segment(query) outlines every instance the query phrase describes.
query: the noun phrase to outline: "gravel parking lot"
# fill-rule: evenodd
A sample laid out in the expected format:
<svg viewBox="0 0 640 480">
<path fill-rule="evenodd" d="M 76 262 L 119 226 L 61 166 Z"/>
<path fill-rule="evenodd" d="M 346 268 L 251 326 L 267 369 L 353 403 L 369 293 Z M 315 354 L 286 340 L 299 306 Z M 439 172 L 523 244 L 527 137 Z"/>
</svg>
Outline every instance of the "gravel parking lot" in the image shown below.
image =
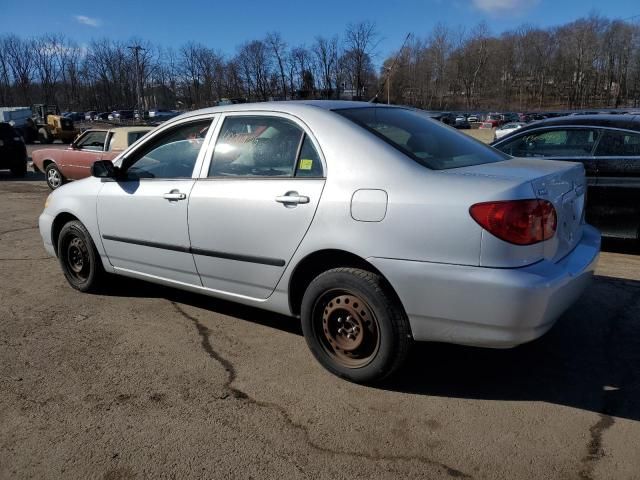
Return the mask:
<svg viewBox="0 0 640 480">
<path fill-rule="evenodd" d="M 103 295 L 84 295 L 67 286 L 56 260 L 45 255 L 37 229 L 37 219 L 49 191 L 41 176 L 30 172 L 26 179 L 16 182 L 4 171 L 0 175 L 0 478 L 87 478 L 110 479 L 151 478 L 335 478 L 640 479 L 640 256 L 624 244 L 607 244 L 594 283 L 579 301 L 544 338 L 512 350 L 486 350 L 439 344 L 418 344 L 398 378 L 377 388 L 354 385 L 331 376 L 320 367 L 308 351 L 297 321 L 254 309 L 126 279 L 114 279 L 113 287 Z"/>
</svg>

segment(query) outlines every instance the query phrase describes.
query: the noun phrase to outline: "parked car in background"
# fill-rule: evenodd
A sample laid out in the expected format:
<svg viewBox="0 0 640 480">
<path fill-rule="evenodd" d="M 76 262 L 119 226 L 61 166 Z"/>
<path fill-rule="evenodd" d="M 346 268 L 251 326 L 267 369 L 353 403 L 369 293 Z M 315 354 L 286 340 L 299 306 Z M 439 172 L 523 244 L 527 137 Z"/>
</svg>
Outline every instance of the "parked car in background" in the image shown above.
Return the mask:
<svg viewBox="0 0 640 480">
<path fill-rule="evenodd" d="M 84 115 L 84 120 L 87 121 L 92 121 L 97 113 L 96 111 L 86 111 Z"/>
<path fill-rule="evenodd" d="M 150 119 L 159 120 L 159 119 L 166 120 L 176 117 L 180 113 L 172 110 L 157 109 L 155 110 L 151 110 L 147 113 Z"/>
<path fill-rule="evenodd" d="M 510 155 L 521 157 L 537 158 L 541 161 L 557 160 L 581 163 L 585 168 L 588 184 L 586 216 L 588 222 L 600 229 L 607 236 L 640 240 L 640 116 L 626 115 L 576 115 L 544 120 L 524 127 L 508 137 L 493 143 L 494 147 Z"/>
<path fill-rule="evenodd" d="M 484 122 L 489 123 L 491 123 L 492 128 L 496 128 L 500 126 L 504 121 L 502 115 L 498 113 L 490 113 L 485 116 Z"/>
<path fill-rule="evenodd" d="M 438 341 L 488 347 L 510 347 L 540 337 L 579 296 L 592 276 L 599 254 L 599 233 L 583 221 L 584 169 L 578 164 L 513 158 L 432 120 L 427 113 L 413 109 L 360 102 L 299 101 L 235 105 L 194 111 L 169 121 L 123 153 L 115 162 L 95 162 L 92 178 L 73 183 L 51 193 L 38 223 L 46 251 L 58 257 L 68 284 L 81 291 L 95 290 L 107 272 L 134 277 L 300 317 L 306 342 L 319 362 L 332 373 L 359 383 L 379 380 L 393 373 L 406 358 L 412 341 Z"/>
<path fill-rule="evenodd" d="M 509 123 L 513 123 L 520 122 L 520 118 L 519 114 L 510 112 L 508 113 L 502 113 L 501 118 L 502 124 Z"/>
<path fill-rule="evenodd" d="M 104 120 L 108 120 L 110 115 L 110 113 L 108 112 L 102 112 L 94 114 L 92 119 L 95 121 Z"/>
<path fill-rule="evenodd" d="M 17 130 L 15 130 L 11 124 L 4 122 L 0 122 L 0 169 L 9 169 L 14 177 L 21 177 L 25 176 L 27 168 L 27 155 L 25 143 Z"/>
<path fill-rule="evenodd" d="M 82 121 L 86 118 L 85 117 L 83 113 L 79 112 L 66 112 L 62 114 L 62 116 L 70 119 L 75 122 Z"/>
<path fill-rule="evenodd" d="M 476 123 L 480 121 L 479 118 L 480 117 L 476 114 L 472 114 L 468 116 L 467 120 L 471 123 Z"/>
<path fill-rule="evenodd" d="M 72 143 L 68 149 L 45 149 L 35 150 L 32 154 L 33 166 L 35 170 L 44 172 L 47 183 L 52 190 L 58 188 L 69 180 L 76 180 L 90 176 L 91 167 L 96 160 L 112 160 L 125 149 L 154 128 L 150 127 L 118 127 L 111 129 L 91 129 L 84 132 Z"/>
<path fill-rule="evenodd" d="M 117 112 L 119 113 L 118 118 L 120 121 L 125 120 L 129 120 L 134 119 L 134 110 L 121 110 Z"/>
<path fill-rule="evenodd" d="M 466 117 L 462 116 L 458 116 L 457 118 L 456 116 L 455 122 L 453 125 L 454 128 L 459 129 L 470 129 L 471 127 L 470 123 L 467 121 Z"/>
<path fill-rule="evenodd" d="M 520 122 L 513 122 L 511 123 L 507 123 L 497 128 L 495 134 L 497 139 L 502 138 L 521 128 L 527 124 Z"/>
</svg>

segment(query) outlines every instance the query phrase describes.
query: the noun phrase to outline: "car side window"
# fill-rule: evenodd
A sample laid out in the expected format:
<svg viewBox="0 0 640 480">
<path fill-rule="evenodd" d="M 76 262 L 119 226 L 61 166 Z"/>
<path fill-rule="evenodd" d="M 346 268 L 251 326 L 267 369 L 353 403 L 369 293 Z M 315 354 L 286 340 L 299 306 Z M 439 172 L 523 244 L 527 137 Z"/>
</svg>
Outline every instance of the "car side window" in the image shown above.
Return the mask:
<svg viewBox="0 0 640 480">
<path fill-rule="evenodd" d="M 259 116 L 238 116 L 225 118 L 217 140 L 208 174 L 209 177 L 293 177 L 297 159 L 303 137 L 303 131 L 293 122 L 279 117 Z"/>
<path fill-rule="evenodd" d="M 309 136 L 305 134 L 297 161 L 295 176 L 298 177 L 323 177 L 323 169 L 321 160 Z"/>
<path fill-rule="evenodd" d="M 618 131 L 611 131 L 605 130 L 596 150 L 595 156 L 640 156 L 640 134 Z"/>
<path fill-rule="evenodd" d="M 212 120 L 208 119 L 179 125 L 167 131 L 150 141 L 134 154 L 133 158 L 126 158 L 123 169 L 129 179 L 160 178 L 188 178 L 192 176 L 196 161 Z"/>
<path fill-rule="evenodd" d="M 499 150 L 514 156 L 521 157 L 552 157 L 575 156 L 590 156 L 597 137 L 597 131 L 594 129 L 565 129 L 546 130 L 542 132 L 524 134 L 499 146 Z"/>
<path fill-rule="evenodd" d="M 103 151 L 105 143 L 107 132 L 105 131 L 96 131 L 92 132 L 89 132 L 83 137 L 79 139 L 76 143 L 76 148 L 83 150 L 94 151 Z"/>
</svg>

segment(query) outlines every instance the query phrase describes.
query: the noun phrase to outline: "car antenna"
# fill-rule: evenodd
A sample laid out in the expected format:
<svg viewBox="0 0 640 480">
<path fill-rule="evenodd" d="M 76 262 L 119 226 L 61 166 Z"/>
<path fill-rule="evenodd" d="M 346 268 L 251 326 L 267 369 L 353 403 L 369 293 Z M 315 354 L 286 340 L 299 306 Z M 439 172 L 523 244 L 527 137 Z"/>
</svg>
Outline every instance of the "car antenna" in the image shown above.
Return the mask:
<svg viewBox="0 0 640 480">
<path fill-rule="evenodd" d="M 389 80 L 390 76 L 392 72 L 395 68 L 397 64 L 399 58 L 405 46 L 412 34 L 411 32 L 407 34 L 401 47 L 394 59 L 392 65 L 386 70 L 386 74 L 382 83 L 378 89 L 376 93 L 367 103 L 373 103 L 378 97 Z"/>
</svg>

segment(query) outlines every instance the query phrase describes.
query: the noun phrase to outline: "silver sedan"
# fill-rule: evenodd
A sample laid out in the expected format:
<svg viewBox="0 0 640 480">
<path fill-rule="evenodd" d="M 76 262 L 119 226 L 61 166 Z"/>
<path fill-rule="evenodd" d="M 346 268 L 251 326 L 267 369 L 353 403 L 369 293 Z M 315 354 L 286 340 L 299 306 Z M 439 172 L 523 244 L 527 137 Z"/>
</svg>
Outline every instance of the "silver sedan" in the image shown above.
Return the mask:
<svg viewBox="0 0 640 480">
<path fill-rule="evenodd" d="M 364 103 L 312 101 L 232 105 L 191 112 L 169 121 L 127 149 L 113 162 L 96 162 L 90 178 L 66 185 L 50 194 L 38 223 L 46 250 L 59 258 L 63 273 L 71 286 L 81 291 L 95 291 L 109 279 L 109 272 L 231 300 L 301 318 L 305 338 L 314 356 L 332 373 L 357 382 L 372 382 L 389 376 L 403 363 L 412 341 L 439 341 L 487 347 L 511 347 L 540 337 L 581 294 L 594 270 L 599 255 L 600 235 L 584 221 L 585 175 L 581 164 L 511 158 L 431 119 L 417 110 Z"/>
</svg>

